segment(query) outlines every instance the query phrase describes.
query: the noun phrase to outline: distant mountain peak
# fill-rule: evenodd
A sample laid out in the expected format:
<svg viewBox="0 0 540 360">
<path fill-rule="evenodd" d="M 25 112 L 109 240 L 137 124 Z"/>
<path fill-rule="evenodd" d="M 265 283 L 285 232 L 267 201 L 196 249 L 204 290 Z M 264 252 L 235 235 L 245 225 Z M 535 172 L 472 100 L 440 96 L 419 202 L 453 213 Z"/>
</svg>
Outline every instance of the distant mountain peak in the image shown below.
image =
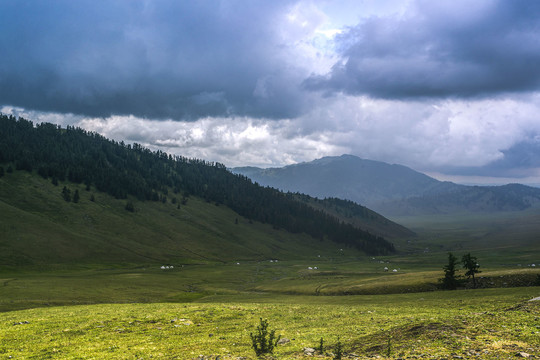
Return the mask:
<svg viewBox="0 0 540 360">
<path fill-rule="evenodd" d="M 406 166 L 365 159 L 347 153 L 339 156 L 328 156 L 308 162 L 304 162 L 279 168 L 262 169 L 254 168 L 247 170 L 239 168 L 233 170 L 242 174 L 263 185 L 287 191 L 304 193 L 320 198 L 332 197 L 350 200 L 366 206 L 386 215 L 409 215 L 422 213 L 443 212 L 522 210 L 540 201 L 540 190 L 523 185 L 511 184 L 501 187 L 464 186 L 449 182 L 442 182 Z"/>
</svg>

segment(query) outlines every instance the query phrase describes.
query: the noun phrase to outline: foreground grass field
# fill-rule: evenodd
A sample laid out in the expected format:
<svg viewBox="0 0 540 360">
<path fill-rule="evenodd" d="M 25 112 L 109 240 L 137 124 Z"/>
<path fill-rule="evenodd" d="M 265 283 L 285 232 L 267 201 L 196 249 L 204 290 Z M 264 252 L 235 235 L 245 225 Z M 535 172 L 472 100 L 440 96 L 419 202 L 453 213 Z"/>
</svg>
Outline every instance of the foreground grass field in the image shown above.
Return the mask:
<svg viewBox="0 0 540 360">
<path fill-rule="evenodd" d="M 344 357 L 363 359 L 373 357 L 447 359 L 454 358 L 509 359 L 521 352 L 540 357 L 540 301 L 527 301 L 539 294 L 538 288 L 524 288 L 474 290 L 393 295 L 330 297 L 319 296 L 221 295 L 201 298 L 198 303 L 110 304 L 41 308 L 0 313 L 0 359 L 197 359 L 254 359 L 255 355 L 251 347 L 249 334 L 254 331 L 261 317 L 269 320 L 270 327 L 291 341 L 276 348 L 274 357 L 278 359 L 306 358 L 304 348 L 316 348 L 322 336 L 326 350 L 317 357 L 328 359 L 334 358 L 332 352 L 339 338 L 345 353 Z"/>
<path fill-rule="evenodd" d="M 442 272 L 433 270 L 433 257 L 341 258 L 340 251 L 332 259 L 316 256 L 311 260 L 294 260 L 177 266 L 164 270 L 157 266 L 109 269 L 96 267 L 48 270 L 42 273 L 32 269 L 1 273 L 0 283 L 0 359 L 196 359 L 202 356 L 208 359 L 255 359 L 248 335 L 255 330 L 260 318 L 268 319 L 272 329 L 291 341 L 276 348 L 274 359 L 305 358 L 304 348 L 315 348 L 322 337 L 327 349 L 317 357 L 331 359 L 339 337 L 348 358 L 364 359 L 378 356 L 391 359 L 404 358 L 448 359 L 455 358 L 508 359 L 522 352 L 540 357 L 540 301 L 528 301 L 540 295 L 540 286 L 448 291 L 433 291 Z M 539 272 L 531 267 L 504 268 L 488 262 L 481 275 L 497 286 L 516 286 L 519 279 L 533 279 Z M 387 266 L 400 268 L 397 273 L 383 271 Z"/>
</svg>

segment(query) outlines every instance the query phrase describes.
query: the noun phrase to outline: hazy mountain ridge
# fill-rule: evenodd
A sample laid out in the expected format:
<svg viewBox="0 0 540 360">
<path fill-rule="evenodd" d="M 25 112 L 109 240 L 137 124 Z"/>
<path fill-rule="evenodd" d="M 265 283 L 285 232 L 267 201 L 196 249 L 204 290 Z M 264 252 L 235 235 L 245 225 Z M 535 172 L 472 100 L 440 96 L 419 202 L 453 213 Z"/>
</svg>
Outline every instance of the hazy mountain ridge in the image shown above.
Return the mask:
<svg viewBox="0 0 540 360">
<path fill-rule="evenodd" d="M 368 207 L 386 216 L 461 212 L 468 211 L 477 212 L 520 211 L 540 203 L 540 189 L 517 184 L 501 186 L 468 186 L 439 181 L 405 166 L 363 159 L 352 155 L 344 155 L 337 157 L 327 157 L 309 162 L 275 168 L 263 169 L 251 167 L 232 169 L 236 173 L 242 174 L 261 184 L 288 191 L 299 191 L 319 198 L 334 197 L 351 200 Z"/>
</svg>

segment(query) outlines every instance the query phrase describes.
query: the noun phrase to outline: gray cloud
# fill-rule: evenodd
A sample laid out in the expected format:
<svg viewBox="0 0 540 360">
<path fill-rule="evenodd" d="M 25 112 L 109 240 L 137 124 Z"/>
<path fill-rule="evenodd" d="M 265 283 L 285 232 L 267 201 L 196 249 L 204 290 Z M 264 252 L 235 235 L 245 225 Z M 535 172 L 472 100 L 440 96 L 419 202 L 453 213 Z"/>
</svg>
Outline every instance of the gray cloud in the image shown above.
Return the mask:
<svg viewBox="0 0 540 360">
<path fill-rule="evenodd" d="M 540 69 L 537 65 L 540 61 L 540 3 L 526 0 L 506 1 L 502 0 L 470 1 L 439 1 L 417 0 L 403 15 L 392 17 L 371 17 L 340 35 L 337 40 L 341 58 L 327 75 L 315 75 L 305 81 L 306 89 L 321 90 L 328 93 L 343 92 L 350 94 L 366 94 L 373 97 L 396 99 L 440 97 L 467 97 L 486 96 L 495 94 L 536 90 L 540 88 Z"/>
<path fill-rule="evenodd" d="M 267 1 L 219 0 L 177 1 L 115 0 L 52 0 L 48 1 L 4 0 L 0 2 L 0 111 L 35 120 L 83 127 L 106 136 L 181 155 L 222 162 L 230 166 L 254 165 L 279 166 L 347 152 L 365 158 L 407 165 L 422 171 L 461 175 L 540 179 L 539 159 L 540 109 L 540 5 L 536 1 L 462 0 L 363 1 L 289 0 Z M 359 19 L 360 23 L 344 30 L 343 25 Z"/>
<path fill-rule="evenodd" d="M 206 116 L 248 115 L 257 117 L 280 118 L 298 115 L 305 105 L 298 86 L 305 75 L 281 55 L 287 45 L 275 29 L 290 6 L 289 1 L 172 1 L 142 1 L 68 0 L 34 1 L 7 0 L 0 3 L 0 46 L 2 53 L 0 64 L 0 103 L 46 111 L 94 116 L 109 116 L 115 114 L 129 114 L 152 118 L 194 119 Z"/>
<path fill-rule="evenodd" d="M 514 178 L 516 179 L 529 177 L 533 175 L 540 176 L 540 135 L 531 135 L 526 138 L 514 144 L 507 149 L 501 150 L 502 157 L 483 166 L 469 167 L 462 167 L 456 166 L 450 167 L 446 167 L 442 170 L 447 174 L 452 175 L 476 176 L 493 177 Z"/>
</svg>

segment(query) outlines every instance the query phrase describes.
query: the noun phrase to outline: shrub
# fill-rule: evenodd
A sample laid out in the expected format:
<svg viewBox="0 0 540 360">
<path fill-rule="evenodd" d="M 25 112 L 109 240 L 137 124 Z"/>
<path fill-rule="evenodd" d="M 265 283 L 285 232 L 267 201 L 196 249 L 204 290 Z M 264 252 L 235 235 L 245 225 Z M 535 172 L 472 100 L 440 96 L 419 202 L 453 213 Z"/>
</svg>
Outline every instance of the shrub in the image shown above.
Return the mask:
<svg viewBox="0 0 540 360">
<path fill-rule="evenodd" d="M 319 342 L 319 346 L 315 349 L 318 350 L 321 355 L 324 351 L 324 342 L 322 337 L 321 337 Z"/>
<path fill-rule="evenodd" d="M 391 357 L 392 351 L 392 338 L 390 335 L 387 340 L 387 346 L 386 353 L 386 357 Z"/>
<path fill-rule="evenodd" d="M 272 354 L 275 347 L 281 336 L 275 337 L 275 330 L 268 332 L 268 321 L 260 318 L 260 324 L 257 328 L 257 334 L 249 333 L 252 341 L 252 346 L 257 356 L 260 356 L 266 354 Z"/>
<path fill-rule="evenodd" d="M 342 345 L 339 337 L 338 336 L 337 342 L 334 349 L 334 360 L 341 360 L 342 358 L 343 353 L 342 350 Z"/>
<path fill-rule="evenodd" d="M 125 206 L 125 209 L 130 212 L 135 212 L 135 208 L 132 202 L 130 201 L 128 201 Z"/>
</svg>

